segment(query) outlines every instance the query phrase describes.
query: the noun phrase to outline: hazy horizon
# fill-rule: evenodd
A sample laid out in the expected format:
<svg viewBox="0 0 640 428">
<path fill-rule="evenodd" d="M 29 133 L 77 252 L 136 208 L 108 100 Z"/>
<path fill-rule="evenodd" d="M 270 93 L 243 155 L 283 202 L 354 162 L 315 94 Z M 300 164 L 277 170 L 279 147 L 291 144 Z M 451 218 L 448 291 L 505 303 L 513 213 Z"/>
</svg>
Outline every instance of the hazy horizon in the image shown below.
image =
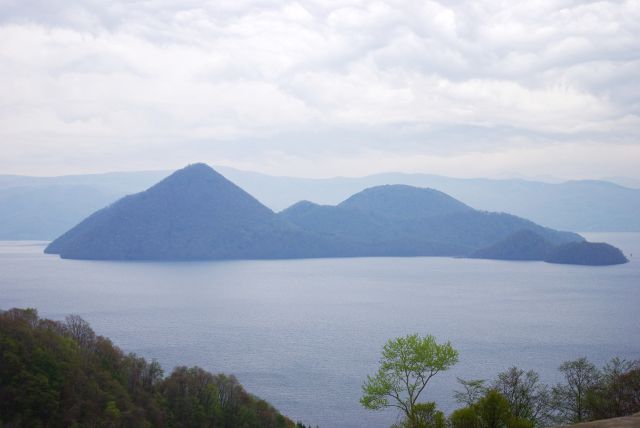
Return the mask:
<svg viewBox="0 0 640 428">
<path fill-rule="evenodd" d="M 566 178 L 550 175 L 534 175 L 530 176 L 514 173 L 515 174 L 500 173 L 485 176 L 467 175 L 438 174 L 427 172 L 397 171 L 382 171 L 359 175 L 336 175 L 318 176 L 290 175 L 274 173 L 269 173 L 223 165 L 207 164 L 224 175 L 223 168 L 244 173 L 265 175 L 280 178 L 321 180 L 344 179 L 357 179 L 389 174 L 424 175 L 430 175 L 456 179 L 520 180 L 553 184 L 571 181 L 606 181 L 626 187 L 633 188 L 640 188 L 640 178 L 625 176 L 589 177 L 573 177 Z M 8 176 L 42 178 L 55 178 L 80 176 L 137 173 L 163 173 L 170 174 L 189 165 L 202 162 L 192 162 L 173 169 L 151 169 L 139 170 L 135 169 L 127 170 L 117 169 L 83 173 L 69 173 L 48 175 L 44 174 L 6 174 L 0 171 L 0 176 Z"/>
</svg>

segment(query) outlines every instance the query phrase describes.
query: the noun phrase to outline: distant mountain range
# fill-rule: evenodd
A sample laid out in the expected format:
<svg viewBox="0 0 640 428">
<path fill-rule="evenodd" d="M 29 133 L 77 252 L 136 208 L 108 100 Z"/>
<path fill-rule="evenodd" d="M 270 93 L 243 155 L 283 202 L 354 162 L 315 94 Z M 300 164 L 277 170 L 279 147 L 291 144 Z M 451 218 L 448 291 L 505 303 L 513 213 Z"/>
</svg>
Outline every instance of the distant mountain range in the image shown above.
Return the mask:
<svg viewBox="0 0 640 428">
<path fill-rule="evenodd" d="M 537 182 L 518 179 L 464 179 L 425 174 L 386 173 L 359 178 L 304 179 L 268 176 L 232 170 L 219 169 L 223 174 L 273 209 L 279 211 L 300 200 L 310 200 L 316 203 L 333 205 L 366 188 L 388 184 L 400 184 L 437 189 L 476 209 L 498 212 L 505 212 L 527 218 L 539 224 L 557 229 L 577 231 L 624 232 L 640 231 L 640 189 L 624 187 L 610 182 L 593 180 L 571 181 L 556 183 Z"/>
<path fill-rule="evenodd" d="M 560 183 L 548 183 L 515 179 L 463 179 L 424 174 L 387 173 L 358 178 L 308 179 L 272 176 L 222 167 L 216 169 L 274 211 L 280 211 L 301 200 L 310 200 L 316 203 L 333 205 L 366 188 L 388 184 L 401 184 L 438 189 L 476 209 L 509 213 L 523 217 L 552 228 L 576 231 L 640 231 L 640 189 L 625 187 L 605 181 L 572 181 Z M 125 195 L 140 192 L 169 175 L 169 171 L 147 171 L 53 177 L 0 176 L 0 239 L 28 239 L 49 240 L 58 236 L 97 209 L 115 201 Z M 618 178 L 611 179 L 633 185 L 633 180 Z"/>
<path fill-rule="evenodd" d="M 128 194 L 138 192 L 145 189 L 170 173 L 166 172 L 148 172 L 118 173 L 54 177 L 32 177 L 0 175 L 0 240 L 51 240 L 70 228 L 92 212 L 109 204 Z"/>
<path fill-rule="evenodd" d="M 479 211 L 437 190 L 403 185 L 387 185 L 368 188 L 333 206 L 302 201 L 277 214 L 262 204 L 248 193 L 206 165 L 194 164 L 176 172 L 143 192 L 125 197 L 91 215 L 51 243 L 44 251 L 68 258 L 85 259 L 151 260 L 252 259 L 366 256 L 460 256 L 524 260 L 543 260 L 553 262 L 581 264 L 616 264 L 628 261 L 619 250 L 606 244 L 587 243 L 581 236 L 571 232 L 560 232 L 509 214 Z"/>
</svg>

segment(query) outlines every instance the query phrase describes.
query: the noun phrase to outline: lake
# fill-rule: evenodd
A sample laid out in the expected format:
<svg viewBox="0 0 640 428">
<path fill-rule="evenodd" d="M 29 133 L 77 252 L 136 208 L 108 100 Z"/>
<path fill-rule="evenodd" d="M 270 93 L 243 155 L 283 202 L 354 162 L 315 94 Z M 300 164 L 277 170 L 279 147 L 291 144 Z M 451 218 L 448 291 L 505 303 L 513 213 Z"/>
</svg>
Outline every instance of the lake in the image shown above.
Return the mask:
<svg viewBox="0 0 640 428">
<path fill-rule="evenodd" d="M 585 356 L 599 366 L 614 356 L 638 360 L 640 353 L 640 233 L 582 234 L 590 240 L 610 242 L 635 257 L 627 265 L 600 267 L 556 265 L 539 262 L 514 262 L 445 258 L 364 258 L 264 261 L 184 262 L 171 263 L 74 261 L 43 254 L 44 242 L 0 242 L 0 308 L 35 307 L 43 317 L 60 319 L 73 312 L 88 320 L 97 333 L 111 338 L 117 346 L 150 359 L 157 359 L 168 373 L 175 365 L 198 365 L 210 371 L 235 374 L 247 390 L 267 400 L 292 419 L 323 427 L 385 427 L 396 421 L 397 412 L 366 412 L 358 403 L 364 379 L 376 371 L 381 348 L 387 339 L 415 332 L 435 335 L 439 341 L 449 340 L 460 353 L 460 363 L 435 377 L 421 399 L 435 401 L 447 413 L 457 407 L 452 398 L 457 378 L 490 378 L 513 365 L 538 371 L 546 384 L 560 381 L 557 368 L 563 361 Z"/>
</svg>

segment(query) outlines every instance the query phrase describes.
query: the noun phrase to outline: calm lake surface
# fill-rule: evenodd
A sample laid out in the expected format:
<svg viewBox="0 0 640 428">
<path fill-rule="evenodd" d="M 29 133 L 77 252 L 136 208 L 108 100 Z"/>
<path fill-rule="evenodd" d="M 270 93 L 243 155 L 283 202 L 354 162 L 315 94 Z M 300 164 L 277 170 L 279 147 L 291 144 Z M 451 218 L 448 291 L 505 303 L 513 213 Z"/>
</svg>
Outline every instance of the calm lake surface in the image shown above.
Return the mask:
<svg viewBox="0 0 640 428">
<path fill-rule="evenodd" d="M 363 410 L 358 403 L 362 381 L 376 370 L 381 348 L 387 339 L 415 332 L 434 335 L 440 340 L 450 340 L 460 353 L 460 364 L 433 379 L 422 398 L 435 401 L 447 413 L 455 408 L 452 396 L 457 378 L 490 378 L 513 365 L 538 371 L 546 384 L 560 380 L 557 368 L 563 361 L 583 356 L 600 365 L 614 356 L 640 359 L 640 234 L 582 234 L 590 240 L 609 242 L 634 255 L 630 264 L 610 267 L 587 267 L 545 264 L 541 262 L 510 262 L 441 258 L 376 258 L 175 263 L 74 261 L 43 254 L 44 242 L 0 242 L 0 308 L 36 307 L 42 316 L 57 319 L 74 312 L 89 321 L 98 334 L 108 336 L 121 348 L 161 362 L 167 372 L 177 365 L 197 365 L 211 371 L 233 373 L 250 392 L 266 399 L 291 418 L 322 427 L 384 427 L 396 421 L 395 411 L 377 413 Z"/>
</svg>

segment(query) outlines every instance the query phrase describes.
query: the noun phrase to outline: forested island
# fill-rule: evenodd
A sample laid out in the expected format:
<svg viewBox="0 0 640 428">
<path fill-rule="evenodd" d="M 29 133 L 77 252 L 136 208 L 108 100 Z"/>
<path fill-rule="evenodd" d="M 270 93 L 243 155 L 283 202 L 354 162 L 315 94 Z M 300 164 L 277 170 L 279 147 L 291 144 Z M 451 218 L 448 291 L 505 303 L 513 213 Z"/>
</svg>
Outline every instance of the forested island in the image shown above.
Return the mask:
<svg viewBox="0 0 640 428">
<path fill-rule="evenodd" d="M 606 265 L 624 263 L 628 261 L 620 250 L 607 244 L 588 243 L 577 233 L 557 231 L 509 214 L 479 211 L 437 190 L 403 185 L 387 185 L 370 188 L 356 194 L 336 206 L 320 205 L 304 201 L 276 214 L 250 195 L 205 164 L 194 164 L 176 172 L 144 192 L 128 196 L 93 214 L 52 242 L 44 252 L 74 259 L 146 260 L 280 259 L 287 258 L 389 256 L 444 256 L 547 261 L 555 263 Z"/>
</svg>

